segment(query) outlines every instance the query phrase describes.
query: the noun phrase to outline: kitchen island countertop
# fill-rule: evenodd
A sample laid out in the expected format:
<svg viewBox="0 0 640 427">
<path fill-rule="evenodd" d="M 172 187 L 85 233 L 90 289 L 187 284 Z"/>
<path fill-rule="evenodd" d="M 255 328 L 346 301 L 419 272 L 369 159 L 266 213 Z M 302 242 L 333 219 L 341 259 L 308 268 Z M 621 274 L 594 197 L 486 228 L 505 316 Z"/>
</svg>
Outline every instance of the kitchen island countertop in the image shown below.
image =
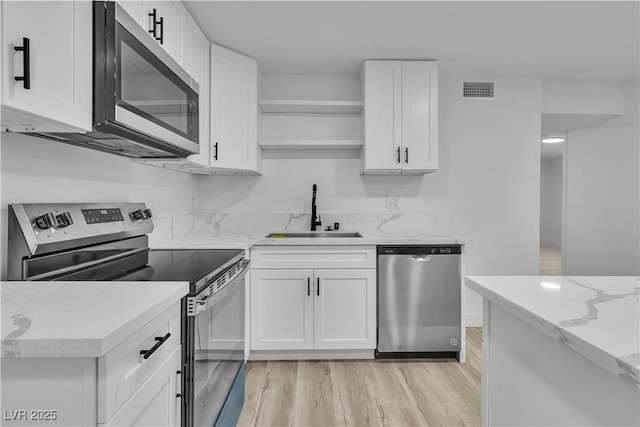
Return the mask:
<svg viewBox="0 0 640 427">
<path fill-rule="evenodd" d="M 640 277 L 596 277 L 522 276 L 467 276 L 465 285 L 488 300 L 555 340 L 560 344 L 579 354 L 635 388 L 640 388 Z"/>
<path fill-rule="evenodd" d="M 2 357 L 101 357 L 141 327 L 180 300 L 188 292 L 189 282 L 17 282 L 1 282 Z"/>
</svg>

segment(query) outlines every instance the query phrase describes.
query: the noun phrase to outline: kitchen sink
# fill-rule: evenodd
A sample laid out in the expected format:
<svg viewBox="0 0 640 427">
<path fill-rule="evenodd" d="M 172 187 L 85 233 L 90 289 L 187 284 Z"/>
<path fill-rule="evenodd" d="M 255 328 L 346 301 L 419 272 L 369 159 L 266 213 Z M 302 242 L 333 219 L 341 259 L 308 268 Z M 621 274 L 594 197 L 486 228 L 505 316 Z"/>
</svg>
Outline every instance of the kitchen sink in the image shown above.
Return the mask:
<svg viewBox="0 0 640 427">
<path fill-rule="evenodd" d="M 266 236 L 268 238 L 358 238 L 363 236 L 360 233 L 356 232 L 324 231 L 326 232 L 290 232 L 272 233 Z"/>
</svg>

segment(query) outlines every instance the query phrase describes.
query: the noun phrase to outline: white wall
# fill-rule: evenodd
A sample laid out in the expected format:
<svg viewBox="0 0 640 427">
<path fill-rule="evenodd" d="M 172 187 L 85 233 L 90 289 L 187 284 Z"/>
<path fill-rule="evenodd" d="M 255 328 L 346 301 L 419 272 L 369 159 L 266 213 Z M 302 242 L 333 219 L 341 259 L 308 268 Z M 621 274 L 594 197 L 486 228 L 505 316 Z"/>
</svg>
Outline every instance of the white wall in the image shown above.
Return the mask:
<svg viewBox="0 0 640 427">
<path fill-rule="evenodd" d="M 621 82 L 593 82 L 571 81 L 544 81 L 542 88 L 542 114 L 591 114 L 604 115 L 623 114 L 625 110 L 626 94 L 625 84 Z"/>
<path fill-rule="evenodd" d="M 198 210 L 202 212 L 306 212 L 310 211 L 312 183 L 318 185 L 318 212 L 380 212 L 386 209 L 385 195 L 399 195 L 400 209 L 406 212 L 423 212 L 429 215 L 429 227 L 436 226 L 439 232 L 469 237 L 473 240 L 467 247 L 466 274 L 509 274 L 538 275 L 539 241 L 539 224 L 541 81 L 534 78 L 495 78 L 498 97 L 493 101 L 465 100 L 461 98 L 462 76 L 440 76 L 439 124 L 440 128 L 440 167 L 437 173 L 421 176 L 363 176 L 359 174 L 359 152 L 314 151 L 263 152 L 263 176 L 201 177 L 198 182 L 199 195 Z M 480 297 L 469 291 L 467 301 L 468 320 L 478 323 L 482 309 Z"/>
<path fill-rule="evenodd" d="M 194 177 L 188 174 L 141 164 L 129 159 L 61 143 L 18 134 L 2 133 L 0 145 L 1 167 L 1 191 L 2 233 L 6 230 L 7 205 L 14 203 L 83 202 L 145 202 L 157 218 L 191 213 L 195 204 L 197 188 Z M 2 278 L 6 278 L 6 238 L 2 238 L 1 248 Z"/>
<path fill-rule="evenodd" d="M 560 248 L 562 239 L 562 165 L 563 161 L 562 157 L 557 157 L 553 158 L 541 158 L 541 180 L 540 197 L 541 201 L 540 208 L 540 241 L 541 245 L 556 247 Z"/>
<path fill-rule="evenodd" d="M 567 172 L 566 236 L 564 246 L 563 270 L 565 275 L 640 275 L 640 133 L 639 84 L 637 80 L 626 84 L 626 114 L 596 126 L 581 128 L 569 132 L 567 150 Z"/>
</svg>

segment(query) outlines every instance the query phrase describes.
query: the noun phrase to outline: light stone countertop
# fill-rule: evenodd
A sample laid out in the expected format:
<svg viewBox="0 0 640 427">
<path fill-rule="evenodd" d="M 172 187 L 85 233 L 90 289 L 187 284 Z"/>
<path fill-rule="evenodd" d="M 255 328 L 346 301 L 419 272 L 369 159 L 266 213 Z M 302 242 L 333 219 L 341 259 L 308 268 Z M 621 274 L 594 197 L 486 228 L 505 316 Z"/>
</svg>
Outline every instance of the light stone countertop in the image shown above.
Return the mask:
<svg viewBox="0 0 640 427">
<path fill-rule="evenodd" d="M 271 238 L 265 237 L 269 234 L 281 232 L 277 230 L 260 230 L 224 232 L 208 231 L 197 231 L 171 238 L 149 243 L 152 249 L 182 248 L 197 249 L 249 249 L 253 246 L 287 246 L 291 245 L 298 246 L 321 245 L 418 245 L 441 244 L 463 244 L 468 243 L 469 239 L 458 236 L 450 236 L 434 235 L 429 230 L 415 229 L 407 229 L 403 230 L 357 230 L 363 237 L 325 237 L 319 238 L 315 237 Z M 351 232 L 354 230 L 341 230 L 337 232 Z M 293 231 L 283 231 L 280 233 L 290 233 Z M 325 233 L 323 230 L 317 233 Z"/>
<path fill-rule="evenodd" d="M 189 290 L 188 282 L 12 282 L 1 282 L 1 305 L 2 357 L 101 357 L 119 344 L 141 327 L 180 300 Z"/>
<path fill-rule="evenodd" d="M 549 276 L 466 276 L 466 286 L 555 340 L 560 344 L 572 350 L 625 381 L 640 389 L 640 277 L 606 276 L 571 277 Z"/>
</svg>

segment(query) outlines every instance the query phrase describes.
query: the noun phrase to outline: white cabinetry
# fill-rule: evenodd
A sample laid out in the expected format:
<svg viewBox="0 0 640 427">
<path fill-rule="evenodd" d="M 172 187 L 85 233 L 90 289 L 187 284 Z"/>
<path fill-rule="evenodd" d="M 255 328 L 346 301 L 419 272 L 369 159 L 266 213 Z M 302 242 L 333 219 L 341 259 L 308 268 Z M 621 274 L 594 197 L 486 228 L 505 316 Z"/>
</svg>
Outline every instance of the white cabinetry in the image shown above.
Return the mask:
<svg viewBox="0 0 640 427">
<path fill-rule="evenodd" d="M 50 416 L 47 425 L 67 426 L 72 425 L 106 425 L 113 426 L 134 425 L 179 426 L 181 421 L 181 385 L 180 303 L 178 302 L 146 324 L 103 356 L 97 358 L 79 357 L 23 357 L 2 359 L 2 409 L 38 409 L 55 412 L 55 419 Z M 43 420 L 31 419 L 28 412 L 26 418 L 14 417 L 4 418 L 3 425 L 10 426 L 42 425 Z M 140 351 L 148 351 L 156 347 L 146 360 Z"/>
<path fill-rule="evenodd" d="M 148 25 L 144 17 L 145 7 L 142 0 L 117 0 L 116 3 L 120 5 L 142 28 L 148 29 Z"/>
<path fill-rule="evenodd" d="M 362 173 L 425 173 L 437 170 L 438 164 L 438 77 L 436 61 L 365 61 L 362 73 L 364 104 L 363 120 L 364 138 L 364 148 L 362 152 Z"/>
<path fill-rule="evenodd" d="M 210 144 L 209 135 L 209 103 L 210 63 L 209 41 L 191 15 L 188 14 L 187 24 L 186 47 L 183 64 L 184 69 L 190 76 L 196 80 L 199 86 L 199 136 L 200 150 L 199 154 L 190 156 L 190 159 L 196 163 L 205 166 L 209 166 L 209 148 Z"/>
<path fill-rule="evenodd" d="M 313 349 L 313 310 L 314 300 L 311 290 L 311 284 L 313 280 L 313 270 L 291 269 L 287 270 L 281 269 L 254 269 L 251 276 L 251 350 L 302 349 Z"/>
<path fill-rule="evenodd" d="M 363 104 L 361 100 L 359 79 L 355 76 L 272 75 L 264 75 L 261 87 L 263 97 L 259 101 L 262 120 L 262 126 L 259 145 L 264 149 L 360 149 L 362 144 L 360 116 Z"/>
<path fill-rule="evenodd" d="M 150 1 L 144 0 L 143 26 L 158 42 L 176 62 L 183 65 L 183 53 L 186 49 L 187 19 L 188 12 L 182 2 L 162 0 L 158 1 Z"/>
<path fill-rule="evenodd" d="M 180 400 L 177 396 L 181 388 L 180 379 L 176 374 L 181 368 L 181 349 L 179 345 L 164 362 L 120 409 L 106 424 L 99 424 L 99 426 L 179 426 L 181 422 L 181 411 Z"/>
<path fill-rule="evenodd" d="M 1 12 L 2 52 L 2 130 L 21 132 L 41 131 L 46 132 L 90 132 L 92 124 L 92 3 L 80 0 L 43 2 L 21 1 L 4 1 L 0 3 Z M 15 78 L 28 77 L 29 82 Z M 25 38 L 28 45 L 28 53 L 25 49 Z"/>
<path fill-rule="evenodd" d="M 257 102 L 258 82 L 258 61 L 211 43 L 211 83 L 210 88 L 211 118 L 210 125 L 211 141 L 210 166 L 220 172 L 239 173 L 259 173 L 259 166 L 260 156 L 257 138 L 257 130 L 258 106 Z"/>
<path fill-rule="evenodd" d="M 260 247 L 252 250 L 251 302 L 251 354 L 259 356 L 259 350 L 374 350 L 376 343 L 376 287 L 375 248 L 367 246 L 330 247 L 314 246 Z"/>
</svg>

